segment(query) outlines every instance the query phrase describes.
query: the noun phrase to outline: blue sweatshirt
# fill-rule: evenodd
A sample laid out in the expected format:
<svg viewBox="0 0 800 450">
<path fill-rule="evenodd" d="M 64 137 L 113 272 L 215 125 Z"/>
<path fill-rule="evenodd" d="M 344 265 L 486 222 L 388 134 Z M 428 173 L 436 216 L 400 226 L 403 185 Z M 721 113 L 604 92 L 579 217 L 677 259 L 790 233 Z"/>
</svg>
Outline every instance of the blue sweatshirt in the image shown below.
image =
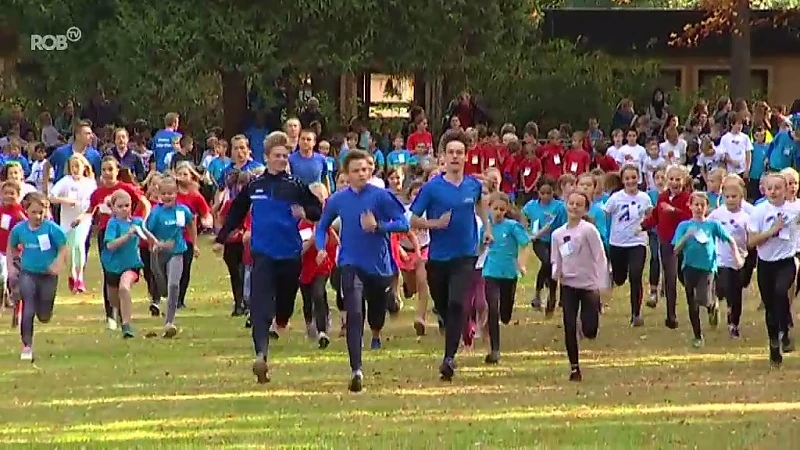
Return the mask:
<svg viewBox="0 0 800 450">
<path fill-rule="evenodd" d="M 180 139 L 183 135 L 179 132 L 166 129 L 162 129 L 154 135 L 151 144 L 153 153 L 153 157 L 156 165 L 156 170 L 163 173 L 168 167 L 166 163 L 166 156 L 174 150 L 173 141 L 176 138 Z"/>
<path fill-rule="evenodd" d="M 796 158 L 800 157 L 800 152 L 796 143 L 789 130 L 783 130 L 776 134 L 769 146 L 766 157 L 770 169 L 777 170 L 781 170 L 788 167 L 791 167 Z"/>
<path fill-rule="evenodd" d="M 301 257 L 302 241 L 298 229 L 299 220 L 292 216 L 291 205 L 298 205 L 304 208 L 306 217 L 311 222 L 319 220 L 322 206 L 318 198 L 309 190 L 308 186 L 297 180 L 285 172 L 274 174 L 266 172 L 250 182 L 247 187 L 240 192 L 233 201 L 225 222 L 216 239 L 216 243 L 224 243 L 232 231 L 241 227 L 247 214 L 252 207 L 252 227 L 251 250 L 254 255 L 259 255 L 279 260 L 293 259 Z"/>
<path fill-rule="evenodd" d="M 391 276 L 398 271 L 391 254 L 390 233 L 400 233 L 409 231 L 409 223 L 405 216 L 405 208 L 391 192 L 368 184 L 358 192 L 349 187 L 337 191 L 327 200 L 315 233 L 315 248 L 325 248 L 327 231 L 337 217 L 341 217 L 341 228 L 340 235 L 341 243 L 337 265 L 342 266 L 352 266 L 370 275 Z M 361 227 L 361 215 L 368 211 L 372 212 L 378 224 L 376 232 L 366 232 Z"/>
</svg>

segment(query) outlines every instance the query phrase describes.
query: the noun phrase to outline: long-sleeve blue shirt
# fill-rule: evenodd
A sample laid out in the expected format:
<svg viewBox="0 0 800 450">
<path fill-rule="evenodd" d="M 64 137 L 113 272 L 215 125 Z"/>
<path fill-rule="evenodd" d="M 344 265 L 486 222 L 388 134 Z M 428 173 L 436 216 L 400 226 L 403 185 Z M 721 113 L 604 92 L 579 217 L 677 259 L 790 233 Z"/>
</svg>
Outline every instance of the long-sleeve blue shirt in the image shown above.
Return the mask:
<svg viewBox="0 0 800 450">
<path fill-rule="evenodd" d="M 224 243 L 232 231 L 240 227 L 252 205 L 252 235 L 250 243 L 252 253 L 279 260 L 300 258 L 302 249 L 302 241 L 298 229 L 299 220 L 294 217 L 291 210 L 292 205 L 298 205 L 302 207 L 308 220 L 315 221 L 319 219 L 322 207 L 320 201 L 309 189 L 307 185 L 293 178 L 285 172 L 275 174 L 265 173 L 251 181 L 237 196 L 232 203 L 224 224 L 216 239 L 216 243 Z"/>
<path fill-rule="evenodd" d="M 371 275 L 390 276 L 398 271 L 391 254 L 390 233 L 405 232 L 409 231 L 409 223 L 405 216 L 405 208 L 391 192 L 368 184 L 359 191 L 349 187 L 337 191 L 327 200 L 315 233 L 315 244 L 317 248 L 325 248 L 327 233 L 326 231 L 337 217 L 341 218 L 340 239 L 341 243 L 337 264 L 341 266 L 353 266 Z M 374 215 L 378 224 L 377 229 L 373 232 L 363 231 L 361 224 L 361 215 L 369 211 Z"/>
<path fill-rule="evenodd" d="M 776 134 L 769 146 L 766 156 L 770 169 L 779 170 L 789 167 L 800 157 L 800 150 L 798 144 L 791 135 L 791 131 L 787 130 L 783 130 Z"/>
</svg>

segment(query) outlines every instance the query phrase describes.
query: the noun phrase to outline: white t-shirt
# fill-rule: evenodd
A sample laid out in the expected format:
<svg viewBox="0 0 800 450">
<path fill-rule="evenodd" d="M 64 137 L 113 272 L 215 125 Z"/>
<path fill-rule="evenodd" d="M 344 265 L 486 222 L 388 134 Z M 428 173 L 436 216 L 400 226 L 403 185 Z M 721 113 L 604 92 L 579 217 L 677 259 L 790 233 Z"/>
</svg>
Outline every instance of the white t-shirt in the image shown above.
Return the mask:
<svg viewBox="0 0 800 450">
<path fill-rule="evenodd" d="M 620 149 L 623 147 L 616 147 L 612 145 L 610 146 L 609 146 L 607 150 L 606 155 L 612 158 L 616 161 L 619 162 L 619 155 Z"/>
<path fill-rule="evenodd" d="M 753 151 L 753 147 L 752 142 L 747 134 L 741 132 L 736 133 L 729 132 L 722 136 L 719 147 L 723 154 L 727 155 L 728 159 L 727 168 L 728 173 L 737 174 L 742 174 L 747 169 L 746 164 L 746 154 Z"/>
<path fill-rule="evenodd" d="M 722 167 L 721 158 L 722 160 L 722 153 L 720 149 L 714 147 L 714 153 L 707 155 L 703 153 L 699 153 L 697 160 L 697 164 L 707 173 L 717 168 Z"/>
<path fill-rule="evenodd" d="M 21 202 L 24 197 L 28 194 L 33 192 L 37 192 L 37 188 L 25 182 L 21 182 L 23 183 L 19 183 L 20 187 L 20 192 L 19 201 Z"/>
<path fill-rule="evenodd" d="M 642 172 L 642 163 L 644 159 L 648 157 L 644 148 L 639 145 L 632 146 L 625 144 L 618 151 L 615 159 L 621 168 L 627 164 L 633 164 Z M 644 180 L 640 173 L 639 181 L 641 184 Z"/>
<path fill-rule="evenodd" d="M 736 243 L 739 251 L 743 258 L 747 256 L 747 227 L 750 220 L 749 214 L 743 209 L 733 213 L 723 206 L 712 211 L 708 218 L 709 221 L 718 221 L 727 232 L 732 236 Z M 727 241 L 716 240 L 718 266 L 737 269 L 736 260 Z"/>
<path fill-rule="evenodd" d="M 31 170 L 30 174 L 26 180 L 27 182 L 32 183 L 36 186 L 37 190 L 42 191 L 44 176 L 43 178 L 45 160 L 31 162 Z M 53 180 L 55 177 L 55 172 L 52 166 L 50 169 L 50 180 Z M 52 189 L 52 183 L 51 181 L 49 188 Z"/>
<path fill-rule="evenodd" d="M 770 229 L 779 214 L 784 218 L 785 225 L 779 232 L 777 236 L 771 237 L 756 248 L 758 257 L 765 261 L 777 261 L 794 257 L 796 250 L 796 244 L 798 235 L 797 226 L 791 226 L 797 221 L 798 215 L 797 201 L 793 204 L 785 203 L 779 207 L 772 204 L 767 200 L 754 207 L 748 226 L 748 232 L 755 233 L 763 233 Z"/>
<path fill-rule="evenodd" d="M 659 153 L 661 157 L 668 161 L 668 164 L 682 164 L 686 152 L 687 144 L 688 143 L 680 137 L 674 145 L 668 141 L 662 142 L 659 146 Z"/>
<path fill-rule="evenodd" d="M 647 182 L 648 189 L 655 189 L 656 187 L 654 179 L 654 173 L 660 168 L 665 168 L 667 164 L 666 159 L 660 156 L 654 159 L 649 155 L 642 161 L 642 169 L 644 173 L 646 184 Z"/>
<path fill-rule="evenodd" d="M 653 207 L 650 197 L 645 193 L 640 191 L 633 195 L 628 194 L 623 190 L 611 195 L 603 208 L 605 212 L 611 216 L 609 244 L 613 246 L 622 247 L 647 246 L 647 234 L 639 228 L 648 210 Z"/>
<path fill-rule="evenodd" d="M 66 176 L 57 181 L 51 192 L 52 197 L 70 198 L 77 201 L 77 205 L 73 206 L 62 204 L 60 210 L 60 225 L 65 232 L 71 230 L 71 223 L 90 207 L 90 196 L 97 188 L 95 179 L 83 177 L 77 180 L 70 176 Z"/>
<path fill-rule="evenodd" d="M 386 188 L 385 182 L 380 178 L 378 177 L 373 176 L 368 182 L 370 184 L 379 188 L 384 189 Z"/>
</svg>

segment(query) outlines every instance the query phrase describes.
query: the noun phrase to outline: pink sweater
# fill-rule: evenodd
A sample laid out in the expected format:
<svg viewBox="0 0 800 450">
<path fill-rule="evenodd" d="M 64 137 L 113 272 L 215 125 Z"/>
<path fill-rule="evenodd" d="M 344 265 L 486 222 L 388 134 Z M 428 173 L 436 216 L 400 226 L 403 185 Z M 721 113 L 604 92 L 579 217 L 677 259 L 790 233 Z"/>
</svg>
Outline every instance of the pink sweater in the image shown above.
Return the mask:
<svg viewBox="0 0 800 450">
<path fill-rule="evenodd" d="M 572 228 L 567 224 L 554 231 L 552 235 L 551 246 L 551 256 L 554 278 L 560 281 L 563 285 L 579 289 L 594 290 L 604 289 L 608 284 L 608 264 L 601 238 L 595 226 L 589 222 L 583 220 Z"/>
</svg>

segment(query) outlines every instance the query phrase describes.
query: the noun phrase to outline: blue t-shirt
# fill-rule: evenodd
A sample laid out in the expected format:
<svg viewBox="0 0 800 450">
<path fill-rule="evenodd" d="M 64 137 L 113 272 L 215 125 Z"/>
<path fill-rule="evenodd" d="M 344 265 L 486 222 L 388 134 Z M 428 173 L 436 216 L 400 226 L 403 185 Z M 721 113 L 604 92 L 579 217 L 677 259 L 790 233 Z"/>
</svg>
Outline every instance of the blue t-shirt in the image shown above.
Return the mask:
<svg viewBox="0 0 800 450">
<path fill-rule="evenodd" d="M 147 218 L 146 227 L 154 236 L 158 241 L 173 241 L 174 245 L 170 252 L 173 254 L 183 254 L 187 249 L 187 244 L 184 238 L 184 231 L 186 227 L 191 225 L 193 220 L 193 216 L 190 209 L 184 205 L 178 204 L 169 207 L 162 204 L 159 204 L 153 208 Z"/>
<path fill-rule="evenodd" d="M 608 249 L 609 245 L 610 230 L 609 223 L 610 218 L 604 209 L 604 201 L 595 201 L 590 208 L 588 212 L 588 215 L 593 222 L 600 235 L 605 248 Z"/>
<path fill-rule="evenodd" d="M 386 167 L 385 158 L 383 152 L 377 148 L 371 151 L 367 151 L 373 156 L 375 164 L 375 171 L 378 172 L 382 170 Z"/>
<path fill-rule="evenodd" d="M 798 156 L 798 151 L 797 146 L 789 130 L 783 130 L 777 134 L 769 145 L 767 152 L 767 158 L 769 163 L 769 167 L 774 170 L 781 170 L 788 167 L 792 167 L 793 163 Z"/>
<path fill-rule="evenodd" d="M 264 164 L 265 153 L 264 142 L 265 137 L 269 134 L 269 130 L 265 128 L 259 128 L 255 126 L 252 126 L 244 133 L 248 139 L 252 157 L 256 161 L 262 164 Z"/>
<path fill-rule="evenodd" d="M 723 200 L 723 197 L 718 193 L 710 192 L 706 192 L 707 195 L 709 199 L 709 210 L 713 210 L 720 206 Z"/>
<path fill-rule="evenodd" d="M 421 217 L 425 216 L 428 220 L 437 219 L 447 212 L 452 213 L 448 228 L 430 231 L 429 259 L 436 261 L 446 261 L 461 257 L 477 256 L 478 231 L 475 219 L 476 204 L 480 201 L 482 193 L 482 185 L 477 179 L 469 175 L 465 176 L 462 182 L 457 186 L 444 179 L 443 175 L 437 175 L 422 186 L 417 196 L 412 203 L 409 209 L 414 216 Z"/>
<path fill-rule="evenodd" d="M 549 229 L 541 238 L 541 242 L 550 242 L 552 233 L 556 229 L 566 223 L 566 210 L 563 200 L 552 199 L 549 203 L 543 204 L 538 200 L 531 200 L 522 209 L 523 214 L 527 217 L 530 224 L 530 231 L 532 235 L 536 234 L 547 225 L 551 225 Z"/>
<path fill-rule="evenodd" d="M 234 163 L 230 162 L 222 171 L 219 176 L 216 180 L 218 186 L 225 186 L 225 178 L 230 171 L 234 170 L 238 170 L 244 172 L 250 172 L 258 168 L 263 167 L 263 165 L 251 159 L 247 161 L 244 165 L 240 167 L 236 167 Z"/>
<path fill-rule="evenodd" d="M 288 158 L 292 176 L 295 178 L 308 185 L 315 183 L 322 182 L 327 176 L 327 162 L 324 156 L 316 152 L 312 153 L 310 157 L 303 157 L 300 152 L 292 152 Z"/>
<path fill-rule="evenodd" d="M 387 168 L 392 168 L 408 164 L 410 164 L 412 156 L 408 150 L 403 149 L 401 150 L 393 150 L 387 154 L 386 159 L 386 164 Z"/>
<path fill-rule="evenodd" d="M 751 153 L 751 164 L 749 174 L 749 178 L 755 180 L 760 179 L 764 172 L 766 156 L 769 148 L 769 144 L 765 144 L 753 143 L 753 149 Z"/>
<path fill-rule="evenodd" d="M 688 267 L 712 273 L 716 273 L 717 269 L 717 260 L 716 243 L 717 239 L 728 242 L 732 239 L 730 235 L 722 226 L 719 222 L 713 221 L 707 221 L 685 220 L 678 225 L 673 238 L 672 245 L 676 245 L 679 241 L 689 230 L 694 229 L 696 234 L 687 240 L 682 249 L 683 257 L 682 269 Z"/>
<path fill-rule="evenodd" d="M 520 248 L 524 247 L 530 243 L 530 240 L 525 229 L 519 222 L 509 219 L 505 219 L 492 225 L 492 233 L 494 240 L 489 246 L 487 255 L 482 272 L 483 277 L 506 279 L 516 279 L 518 275 L 517 260 Z"/>
<path fill-rule="evenodd" d="M 141 268 L 143 265 L 139 251 L 139 244 L 140 238 L 136 232 L 121 246 L 114 250 L 107 248 L 109 243 L 127 234 L 134 225 L 141 227 L 143 226 L 143 222 L 141 218 L 135 217 L 127 221 L 123 221 L 113 216 L 108 222 L 103 241 L 104 245 L 101 255 L 101 262 L 104 269 L 108 272 L 114 274 L 121 274 L 127 271 Z"/>
<path fill-rule="evenodd" d="M 231 162 L 230 158 L 225 156 L 221 157 L 216 157 L 209 162 L 208 171 L 210 176 L 212 180 L 218 181 L 222 175 L 223 171 L 229 166 Z"/>
<path fill-rule="evenodd" d="M 333 156 L 327 155 L 329 156 L 325 156 L 326 172 L 326 178 L 331 191 L 335 191 L 335 178 L 337 174 L 338 169 L 337 160 Z"/>
<path fill-rule="evenodd" d="M 9 245 L 13 247 L 22 246 L 23 250 L 21 256 L 20 266 L 22 270 L 32 273 L 48 274 L 50 267 L 56 259 L 59 251 L 66 243 L 66 235 L 59 225 L 50 220 L 46 220 L 36 229 L 32 231 L 27 220 L 17 224 L 11 231 L 9 238 Z"/>
<path fill-rule="evenodd" d="M 66 144 L 56 149 L 48 159 L 49 162 L 54 171 L 54 178 L 53 182 L 60 180 L 65 174 L 67 170 L 66 166 L 69 159 L 74 153 L 73 144 Z M 101 172 L 101 166 L 102 156 L 94 147 L 89 147 L 85 150 L 84 155 L 91 165 L 95 175 L 99 175 Z"/>
<path fill-rule="evenodd" d="M 153 137 L 151 145 L 152 146 L 153 156 L 156 166 L 156 170 L 163 173 L 168 167 L 166 160 L 167 155 L 174 150 L 173 140 L 182 138 L 182 134 L 176 131 L 162 129 L 156 133 Z"/>
</svg>

